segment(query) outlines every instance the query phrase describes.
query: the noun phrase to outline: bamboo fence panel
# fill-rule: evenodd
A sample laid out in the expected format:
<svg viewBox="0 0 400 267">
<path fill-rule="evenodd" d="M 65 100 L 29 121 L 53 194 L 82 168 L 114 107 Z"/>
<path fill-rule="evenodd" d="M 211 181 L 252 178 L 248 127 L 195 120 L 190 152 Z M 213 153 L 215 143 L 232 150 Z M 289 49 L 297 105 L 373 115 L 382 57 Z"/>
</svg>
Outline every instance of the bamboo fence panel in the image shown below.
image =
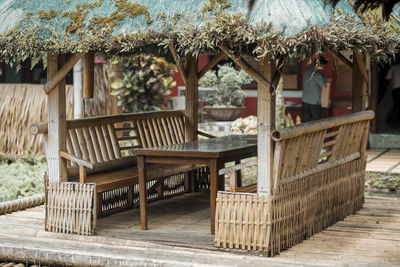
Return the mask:
<svg viewBox="0 0 400 267">
<path fill-rule="evenodd" d="M 217 199 L 216 216 L 215 220 L 216 226 L 215 245 L 227 248 L 238 248 L 250 250 L 269 251 L 269 241 L 267 238 L 267 233 L 270 232 L 271 222 L 270 209 L 271 211 L 271 197 L 265 196 L 258 196 L 255 194 L 218 192 Z"/>
<path fill-rule="evenodd" d="M 370 120 L 374 114 L 367 111 L 318 121 L 276 131 L 272 135 L 275 141 L 274 166 L 274 182 L 271 196 L 258 195 L 254 193 L 240 193 L 240 188 L 235 192 L 219 192 L 217 197 L 215 245 L 220 247 L 262 251 L 271 257 L 290 247 L 301 242 L 331 225 L 362 208 L 364 201 L 364 193 L 366 158 L 365 152 Z"/>
<path fill-rule="evenodd" d="M 47 190 L 46 213 L 46 218 L 45 227 L 47 231 L 71 234 L 88 235 L 93 235 L 96 224 L 96 184 L 64 183 L 49 183 Z"/>
<path fill-rule="evenodd" d="M 47 95 L 43 93 L 44 89 L 44 85 L 36 84 L 0 84 L 0 118 L 0 152 L 16 154 L 22 154 L 28 150 L 38 153 L 44 154 L 44 141 L 45 137 L 42 135 L 31 135 L 29 132 L 29 125 L 36 122 L 47 120 Z M 105 68 L 104 64 L 95 64 L 95 92 L 91 109 L 87 111 L 92 116 L 97 116 L 107 114 L 107 109 L 109 105 L 109 83 L 108 76 L 105 72 Z M 73 85 L 66 85 L 66 97 L 67 119 L 73 118 Z"/>
</svg>

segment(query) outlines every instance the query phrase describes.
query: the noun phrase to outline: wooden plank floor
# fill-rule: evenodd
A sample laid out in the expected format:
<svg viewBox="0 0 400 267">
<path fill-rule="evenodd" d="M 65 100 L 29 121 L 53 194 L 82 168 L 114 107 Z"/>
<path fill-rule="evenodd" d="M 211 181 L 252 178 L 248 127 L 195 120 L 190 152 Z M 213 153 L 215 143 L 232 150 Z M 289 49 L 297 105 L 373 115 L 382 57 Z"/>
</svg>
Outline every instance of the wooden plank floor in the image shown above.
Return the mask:
<svg viewBox="0 0 400 267">
<path fill-rule="evenodd" d="M 193 193 L 163 201 L 156 202 L 149 205 L 149 231 L 140 231 L 138 210 L 132 210 L 98 220 L 97 236 L 88 237 L 50 233 L 43 231 L 44 211 L 42 206 L 6 215 L 0 216 L 0 259 L 11 256 L 20 260 L 39 258 L 43 262 L 55 262 L 60 259 L 67 264 L 74 263 L 78 266 L 91 265 L 114 266 L 151 265 L 184 266 L 193 265 L 216 266 L 291 266 L 295 265 L 310 266 L 400 266 L 400 199 L 367 196 L 364 208 L 355 214 L 348 217 L 318 234 L 273 258 L 268 258 L 257 254 L 243 251 L 224 250 L 213 247 L 213 237 L 209 233 L 209 220 L 208 197 L 207 193 Z"/>
<path fill-rule="evenodd" d="M 366 171 L 379 172 L 392 173 L 396 173 L 400 174 L 400 150 L 390 149 L 371 149 L 367 151 L 368 158 L 367 159 L 367 164 Z"/>
</svg>

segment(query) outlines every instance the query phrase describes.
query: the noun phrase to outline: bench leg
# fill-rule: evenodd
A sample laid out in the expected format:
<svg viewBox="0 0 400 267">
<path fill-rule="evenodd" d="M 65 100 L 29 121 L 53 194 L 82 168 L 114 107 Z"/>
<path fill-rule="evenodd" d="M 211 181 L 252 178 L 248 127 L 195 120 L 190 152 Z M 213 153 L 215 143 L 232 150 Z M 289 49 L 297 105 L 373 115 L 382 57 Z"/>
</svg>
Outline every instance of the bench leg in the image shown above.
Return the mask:
<svg viewBox="0 0 400 267">
<path fill-rule="evenodd" d="M 218 175 L 218 190 L 223 191 L 225 191 L 225 175 Z M 224 168 L 225 167 L 225 163 L 222 163 L 218 162 L 217 167 L 217 171 L 219 171 L 219 170 Z"/>
<path fill-rule="evenodd" d="M 141 228 L 143 230 L 147 230 L 147 200 L 146 181 L 145 177 L 146 175 L 145 170 L 144 157 L 142 156 L 138 156 L 137 159 L 137 164 L 139 180 L 139 196 L 140 208 Z"/>
<path fill-rule="evenodd" d="M 194 185 L 195 171 L 189 171 L 191 172 L 186 172 L 184 175 L 184 184 L 185 192 L 187 193 L 194 192 Z"/>
</svg>

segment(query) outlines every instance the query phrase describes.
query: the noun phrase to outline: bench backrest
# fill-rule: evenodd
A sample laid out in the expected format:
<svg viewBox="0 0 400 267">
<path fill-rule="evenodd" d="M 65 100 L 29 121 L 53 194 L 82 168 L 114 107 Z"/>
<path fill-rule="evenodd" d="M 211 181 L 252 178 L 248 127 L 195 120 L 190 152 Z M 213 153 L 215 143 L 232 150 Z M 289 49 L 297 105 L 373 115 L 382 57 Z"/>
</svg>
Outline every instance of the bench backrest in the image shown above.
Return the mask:
<svg viewBox="0 0 400 267">
<path fill-rule="evenodd" d="M 135 165 L 135 158 L 133 155 L 133 149 L 160 146 L 185 142 L 184 129 L 185 120 L 183 111 L 159 111 L 154 112 L 135 113 L 70 120 L 66 122 L 67 128 L 66 140 L 67 152 L 70 154 L 78 157 L 97 165 L 95 172 L 118 168 L 122 166 Z M 74 176 L 78 174 L 77 165 L 71 162 L 67 162 L 68 176 Z M 39 126 L 46 132 L 47 123 Z"/>
<path fill-rule="evenodd" d="M 278 184 L 295 180 L 323 169 L 332 167 L 334 165 L 343 164 L 352 160 L 365 156 L 365 152 L 368 138 L 369 128 L 369 122 L 374 116 L 373 111 L 365 111 L 301 124 L 296 126 L 275 131 L 271 134 L 275 142 L 273 175 L 274 183 L 273 187 L 276 189 Z"/>
</svg>

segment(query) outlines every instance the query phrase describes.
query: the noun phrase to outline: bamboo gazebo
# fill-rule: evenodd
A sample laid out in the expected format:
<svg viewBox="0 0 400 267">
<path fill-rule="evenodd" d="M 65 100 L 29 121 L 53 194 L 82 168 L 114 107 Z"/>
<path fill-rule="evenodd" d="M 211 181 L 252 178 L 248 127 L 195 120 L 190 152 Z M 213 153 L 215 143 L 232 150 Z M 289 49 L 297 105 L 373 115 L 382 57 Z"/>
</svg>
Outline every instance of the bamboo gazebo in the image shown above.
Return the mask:
<svg viewBox="0 0 400 267">
<path fill-rule="evenodd" d="M 48 81 L 44 90 L 48 97 L 48 122 L 35 124 L 31 129 L 33 134 L 47 134 L 48 185 L 46 195 L 46 229 L 50 231 L 80 234 L 93 234 L 97 217 L 114 211 L 131 207 L 143 190 L 137 186 L 137 179 L 104 180 L 91 183 L 92 168 L 98 172 L 112 171 L 128 164 L 134 166 L 135 158 L 120 152 L 136 147 L 120 145 L 128 138 L 117 131 L 141 130 L 138 125 L 148 125 L 143 130 L 147 137 L 146 144 L 189 142 L 197 139 L 198 80 L 224 57 L 228 56 L 258 83 L 258 174 L 256 190 L 249 192 L 219 192 L 217 199 L 215 245 L 221 247 L 260 250 L 272 255 L 297 243 L 361 208 L 363 201 L 365 165 L 365 151 L 368 134 L 368 123 L 374 114 L 366 110 L 368 75 L 365 66 L 366 57 L 384 61 L 399 49 L 399 37 L 382 23 L 366 25 L 357 19 L 350 5 L 344 0 L 338 5 L 342 14 L 333 10 L 321 0 L 283 1 L 258 1 L 249 17 L 239 11 L 247 6 L 246 0 L 217 1 L 130 1 L 126 0 L 106 1 L 10 1 L 0 5 L 0 19 L 3 23 L 0 29 L 0 57 L 3 61 L 17 63 L 29 57 L 35 62 L 42 60 L 47 62 Z M 84 57 L 86 62 L 84 90 L 89 94 L 94 89 L 91 82 L 93 54 L 110 55 L 132 54 L 149 53 L 162 56 L 175 61 L 186 85 L 186 109 L 183 113 L 167 112 L 133 114 L 66 121 L 65 116 L 65 76 L 79 59 Z M 275 92 L 285 61 L 305 58 L 320 51 L 330 51 L 353 69 L 352 108 L 353 114 L 310 123 L 275 131 Z M 156 170 L 147 185 L 152 191 L 148 198 L 163 195 L 157 188 L 160 184 L 159 171 L 164 171 L 163 179 L 177 181 L 184 186 L 184 191 L 190 191 L 188 171 L 196 170 L 193 180 L 208 174 L 201 166 L 182 166 L 172 169 L 165 167 Z M 215 55 L 203 69 L 198 70 L 198 57 L 200 53 Z M 175 139 L 156 139 L 155 135 L 165 130 L 167 124 Z M 352 62 L 341 55 L 340 51 L 351 49 L 353 56 Z M 244 166 L 236 166 L 224 172 L 234 172 Z M 121 127 L 122 122 L 130 122 L 128 129 Z M 165 120 L 166 124 L 155 123 Z M 129 174 L 120 172 L 121 177 Z"/>
</svg>

